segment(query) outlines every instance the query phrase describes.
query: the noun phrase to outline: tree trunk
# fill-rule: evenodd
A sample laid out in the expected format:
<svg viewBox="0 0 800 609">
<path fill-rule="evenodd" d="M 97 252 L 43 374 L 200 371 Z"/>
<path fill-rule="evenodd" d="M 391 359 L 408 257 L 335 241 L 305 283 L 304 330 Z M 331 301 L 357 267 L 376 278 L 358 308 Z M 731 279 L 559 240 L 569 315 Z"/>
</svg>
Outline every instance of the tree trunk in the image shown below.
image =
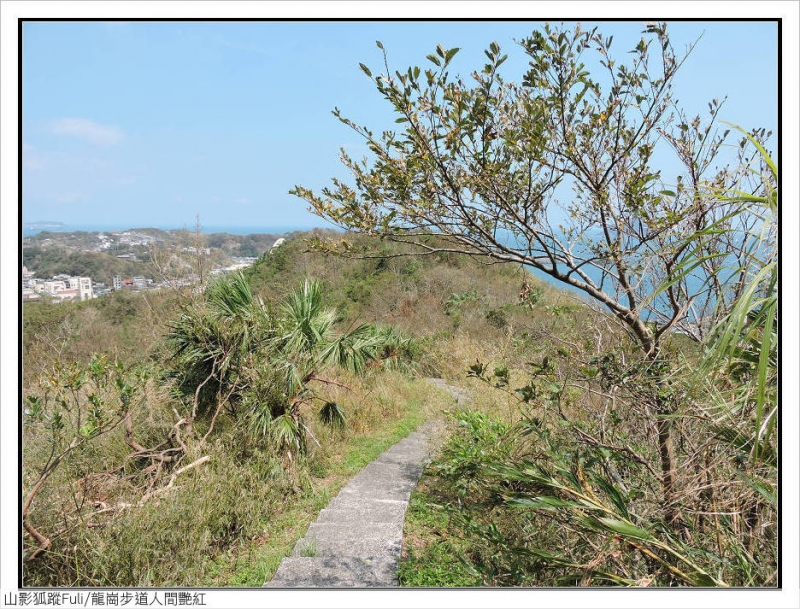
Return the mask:
<svg viewBox="0 0 800 609">
<path fill-rule="evenodd" d="M 655 408 L 659 458 L 661 468 L 662 498 L 662 507 L 665 521 L 670 527 L 684 535 L 688 534 L 679 505 L 677 498 L 677 465 L 674 444 L 674 432 L 673 418 L 676 412 L 673 400 L 665 394 L 669 381 L 664 378 L 658 345 L 654 343 L 641 346 L 646 350 L 647 358 L 650 362 L 650 372 L 652 380 L 651 390 L 656 392 L 652 399 L 652 403 Z"/>
<path fill-rule="evenodd" d="M 675 527 L 681 525 L 682 518 L 676 502 L 676 465 L 674 449 L 672 421 L 670 417 L 673 413 L 668 405 L 664 404 L 662 399 L 658 399 L 658 417 L 657 425 L 659 452 L 662 476 L 663 504 L 664 517 L 668 525 Z"/>
</svg>

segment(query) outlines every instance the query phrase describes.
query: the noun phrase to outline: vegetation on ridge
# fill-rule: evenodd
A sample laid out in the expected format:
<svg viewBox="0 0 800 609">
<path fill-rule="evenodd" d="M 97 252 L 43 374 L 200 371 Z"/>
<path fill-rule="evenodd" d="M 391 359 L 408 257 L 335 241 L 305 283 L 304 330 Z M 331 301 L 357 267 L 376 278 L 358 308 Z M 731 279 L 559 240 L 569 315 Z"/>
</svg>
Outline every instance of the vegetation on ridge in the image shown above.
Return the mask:
<svg viewBox="0 0 800 609">
<path fill-rule="evenodd" d="M 25 304 L 24 582 L 28 585 L 260 585 L 354 468 L 428 416 L 448 416 L 450 436 L 412 499 L 400 575 L 403 585 L 572 586 L 776 586 L 778 574 L 777 433 L 777 169 L 763 146 L 764 131 L 747 132 L 728 160 L 722 152 L 729 133 L 715 130 L 721 106 L 712 102 L 708 120 L 686 118 L 671 97 L 670 82 L 684 59 L 673 52 L 664 26 L 653 24 L 624 66 L 610 58 L 611 41 L 592 31 L 543 28 L 521 43 L 532 64 L 519 86 L 503 81 L 500 68 L 506 58 L 493 43 L 472 87 L 445 72 L 456 51 L 439 48 L 429 58 L 434 68 L 376 76 L 362 67 L 397 113 L 402 132 L 380 137 L 343 118 L 366 139 L 375 157 L 363 163 L 344 157 L 356 185 L 337 182 L 319 196 L 301 187 L 294 190 L 320 214 L 355 233 L 322 232 L 289 240 L 244 272 L 193 290 L 66 305 L 54 314 Z M 418 376 L 442 376 L 470 390 L 471 404 L 459 408 Z M 671 185 L 653 164 L 656 144 L 674 149 L 684 171 Z M 547 210 L 568 195 L 572 185 L 566 230 L 555 230 Z M 584 301 L 533 278 L 526 265 L 583 292 Z M 603 78 L 591 76 L 583 62 L 595 51 Z"/>
<path fill-rule="evenodd" d="M 672 90 L 674 79 L 691 52 L 675 53 L 664 24 L 650 23 L 629 55 L 613 57 L 611 40 L 595 29 L 546 25 L 519 42 L 529 64 L 518 82 L 507 81 L 501 67 L 507 59 L 495 42 L 485 52 L 489 61 L 466 80 L 447 71 L 458 49 L 437 48 L 425 70 L 417 66 L 392 72 L 382 43 L 383 72 L 376 75 L 365 65 L 360 66 L 395 113 L 398 130 L 375 133 L 334 110 L 334 115 L 363 138 L 373 156 L 359 161 L 341 153 L 353 181 L 336 180 L 318 194 L 300 185 L 292 189 L 316 214 L 346 229 L 413 246 L 424 254 L 460 252 L 491 262 L 525 264 L 582 293 L 608 312 L 626 335 L 617 345 L 604 343 L 608 333 L 586 318 L 578 337 L 561 328 L 561 348 L 540 350 L 522 379 L 513 380 L 514 369 L 505 362 L 472 364 L 469 375 L 514 394 L 525 414 L 508 433 L 519 436 L 508 440 L 517 454 L 502 457 L 476 449 L 486 459 L 477 470 L 477 491 L 456 503 L 465 528 L 491 548 L 476 560 L 487 583 L 501 584 L 748 585 L 774 584 L 777 571 L 775 438 L 777 365 L 776 252 L 777 172 L 763 145 L 770 134 L 761 128 L 743 134 L 737 146 L 729 145 L 732 128 L 718 126 L 722 104 L 712 99 L 707 117 L 687 117 Z M 690 373 L 700 361 L 703 346 L 722 354 L 700 379 Z M 523 508 L 532 514 L 507 518 L 509 529 L 497 528 L 504 518 L 485 514 L 486 506 L 499 506 L 505 515 Z M 350 244 L 319 242 L 319 247 L 352 255 Z M 441 475 L 458 488 L 462 477 Z M 597 333 L 596 345 L 580 338 Z M 672 166 L 661 165 L 672 152 Z M 533 524 L 547 518 L 549 528 Z"/>
<path fill-rule="evenodd" d="M 25 563 L 25 585 L 262 585 L 325 503 L 357 470 L 428 417 L 445 409 L 447 400 L 417 375 L 456 375 L 466 358 L 479 354 L 493 356 L 508 337 L 510 325 L 526 319 L 528 305 L 517 303 L 520 269 L 489 269 L 462 257 L 398 257 L 388 260 L 336 260 L 308 248 L 308 234 L 291 239 L 241 275 L 231 275 L 202 294 L 167 292 L 110 295 L 106 298 L 51 307 L 24 305 L 24 387 L 27 413 L 24 422 L 24 491 L 31 500 L 25 522 L 52 545 Z M 276 378 L 280 360 L 293 366 L 301 378 L 313 369 L 316 378 L 295 394 L 295 411 L 307 434 L 303 437 L 258 427 L 257 406 L 277 408 L 271 421 L 291 412 L 291 402 L 274 391 L 289 378 Z M 331 366 L 332 344 L 349 349 L 345 335 L 363 343 L 369 329 L 362 366 Z M 51 438 L 67 446 L 78 439 L 32 496 L 30 492 L 47 463 Z M 550 307 L 565 298 L 541 284 L 542 304 Z M 43 545 L 27 530 L 24 534 L 25 551 L 31 555 Z M 125 406 L 115 379 L 130 386 Z M 214 366 L 221 370 L 195 394 Z M 474 296 L 462 303 L 454 296 L 474 290 Z M 292 336 L 291 327 L 317 331 Z M 57 412 L 62 419 L 60 430 L 52 427 Z M 293 343 L 296 356 L 280 351 Z M 347 296 L 367 285 L 357 300 Z M 42 400 L 41 410 L 33 410 L 31 400 Z M 402 253 L 402 248 L 389 244 L 387 252 Z M 76 404 L 63 411 L 60 399 Z M 505 325 L 490 321 L 502 313 Z M 187 347 L 178 354 L 181 333 Z M 95 376 L 105 384 L 95 389 Z"/>
</svg>

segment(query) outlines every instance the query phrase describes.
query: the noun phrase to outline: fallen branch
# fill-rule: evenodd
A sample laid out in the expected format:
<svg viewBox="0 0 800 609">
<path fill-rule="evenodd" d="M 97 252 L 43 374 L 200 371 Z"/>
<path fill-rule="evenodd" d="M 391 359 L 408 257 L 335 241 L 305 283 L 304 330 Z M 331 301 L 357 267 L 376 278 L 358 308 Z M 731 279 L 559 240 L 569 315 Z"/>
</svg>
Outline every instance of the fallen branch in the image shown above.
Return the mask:
<svg viewBox="0 0 800 609">
<path fill-rule="evenodd" d="M 26 531 L 37 541 L 39 545 L 36 549 L 24 556 L 23 562 L 27 562 L 35 558 L 41 553 L 49 549 L 52 545 L 51 540 L 40 533 L 25 519 L 23 519 L 23 525 Z"/>
<path fill-rule="evenodd" d="M 210 456 L 204 456 L 185 466 L 174 472 L 171 476 L 169 483 L 165 486 L 153 491 L 149 492 L 140 499 L 137 505 L 141 506 L 142 505 L 154 497 L 170 489 L 173 485 L 178 476 L 186 471 L 210 460 Z"/>
<path fill-rule="evenodd" d="M 635 461 L 646 467 L 655 478 L 660 481 L 662 480 L 662 475 L 657 472 L 649 463 L 649 462 L 637 453 L 628 447 L 624 446 L 617 446 L 601 442 L 589 434 L 577 428 L 574 428 L 577 433 L 588 443 L 592 445 L 608 449 L 617 452 L 625 453 Z"/>
<path fill-rule="evenodd" d="M 181 418 L 173 427 L 168 435 L 168 439 L 174 438 L 178 443 L 185 454 L 188 450 L 185 444 L 180 436 L 180 427 L 189 421 L 185 418 Z"/>
</svg>

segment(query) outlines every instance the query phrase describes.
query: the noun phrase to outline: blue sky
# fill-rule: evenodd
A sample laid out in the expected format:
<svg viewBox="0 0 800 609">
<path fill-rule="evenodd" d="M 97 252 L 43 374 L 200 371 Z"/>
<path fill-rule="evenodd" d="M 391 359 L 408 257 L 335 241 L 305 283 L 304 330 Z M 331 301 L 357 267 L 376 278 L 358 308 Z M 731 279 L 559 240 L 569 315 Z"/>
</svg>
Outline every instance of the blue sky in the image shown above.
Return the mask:
<svg viewBox="0 0 800 609">
<path fill-rule="evenodd" d="M 515 42 L 540 24 L 536 22 L 116 22 L 26 22 L 23 27 L 23 212 L 25 222 L 51 220 L 70 224 L 180 226 L 192 224 L 197 213 L 204 226 L 310 226 L 323 224 L 306 210 L 305 202 L 287 193 L 296 183 L 318 189 L 335 177 L 347 177 L 338 159 L 340 146 L 359 156 L 365 149 L 357 135 L 330 115 L 334 107 L 377 132 L 394 126 L 390 109 L 358 67 L 360 61 L 379 72 L 382 59 L 374 41 L 383 41 L 393 69 L 426 64 L 425 56 L 439 44 L 462 47 L 451 72 L 465 74 L 484 63 L 483 49 L 495 40 L 511 55 L 504 70 L 508 79 L 519 81 L 525 68 L 524 56 Z M 668 29 L 677 50 L 703 35 L 676 81 L 676 93 L 690 114 L 704 112 L 709 99 L 728 97 L 721 118 L 746 127 L 777 128 L 777 25 L 770 22 L 673 22 Z M 605 22 L 597 24 L 605 35 L 612 35 L 619 60 L 640 38 L 642 23 Z"/>
</svg>

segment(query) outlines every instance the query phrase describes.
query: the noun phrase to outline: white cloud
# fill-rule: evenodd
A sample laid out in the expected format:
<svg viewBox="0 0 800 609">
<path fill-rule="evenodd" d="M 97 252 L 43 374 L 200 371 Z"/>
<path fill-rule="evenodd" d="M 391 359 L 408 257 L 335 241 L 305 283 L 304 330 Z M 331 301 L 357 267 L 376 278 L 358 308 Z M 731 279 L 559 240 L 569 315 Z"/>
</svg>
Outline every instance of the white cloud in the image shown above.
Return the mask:
<svg viewBox="0 0 800 609">
<path fill-rule="evenodd" d="M 44 161 L 36 148 L 28 143 L 23 141 L 22 154 L 23 152 L 23 168 L 32 171 L 43 169 L 45 165 Z"/>
<path fill-rule="evenodd" d="M 85 140 L 97 145 L 108 146 L 119 143 L 124 138 L 124 133 L 121 128 L 113 125 L 103 125 L 91 120 L 82 118 L 63 118 L 51 122 L 49 126 L 49 131 L 56 135 L 75 137 Z"/>
<path fill-rule="evenodd" d="M 236 199 L 232 202 L 242 205 L 247 205 L 251 203 L 250 199 L 245 197 L 241 197 Z"/>
</svg>

